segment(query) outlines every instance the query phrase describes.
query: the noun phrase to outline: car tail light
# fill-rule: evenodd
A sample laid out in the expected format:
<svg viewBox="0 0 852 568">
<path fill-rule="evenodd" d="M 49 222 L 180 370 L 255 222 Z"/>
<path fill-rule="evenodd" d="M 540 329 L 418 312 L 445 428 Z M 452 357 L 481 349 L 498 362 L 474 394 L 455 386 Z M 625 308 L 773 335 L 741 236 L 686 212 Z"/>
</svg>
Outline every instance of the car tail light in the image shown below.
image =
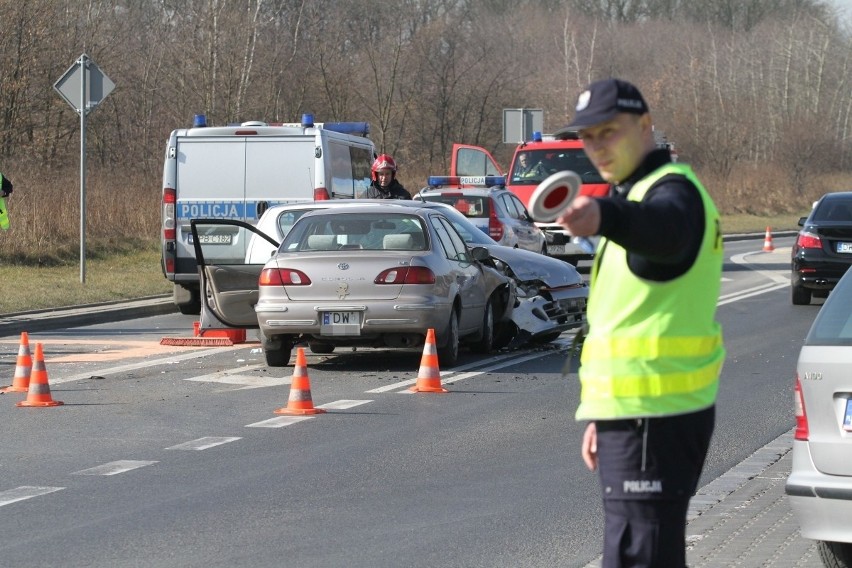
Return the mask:
<svg viewBox="0 0 852 568">
<path fill-rule="evenodd" d="M 175 189 L 166 187 L 163 192 L 163 201 L 162 205 L 163 209 L 162 217 L 163 221 L 163 240 L 176 240 L 176 220 L 175 216 L 176 210 L 176 193 Z"/>
<path fill-rule="evenodd" d="M 497 209 L 495 204 L 493 198 L 489 198 L 490 203 L 489 218 L 489 236 L 497 242 L 501 241 L 504 235 L 504 226 L 497 216 Z"/>
<path fill-rule="evenodd" d="M 374 284 L 434 284 L 436 280 L 433 271 L 426 267 L 409 266 L 411 267 L 397 267 L 388 269 L 383 271 L 374 279 Z"/>
<path fill-rule="evenodd" d="M 318 187 L 314 189 L 314 201 L 321 201 L 330 200 L 330 195 L 325 187 Z"/>
<path fill-rule="evenodd" d="M 812 249 L 821 249 L 822 245 L 821 240 L 819 236 L 812 233 L 806 232 L 800 232 L 797 238 L 796 246 L 799 248 Z"/>
<path fill-rule="evenodd" d="M 312 283 L 309 277 L 301 271 L 287 268 L 264 268 L 259 277 L 258 284 L 261 286 L 300 286 L 311 285 Z"/>
<path fill-rule="evenodd" d="M 798 374 L 797 373 L 794 389 L 794 398 L 795 418 L 796 422 L 794 436 L 795 440 L 807 441 L 809 438 L 809 432 L 807 416 L 805 408 L 801 384 Z"/>
</svg>

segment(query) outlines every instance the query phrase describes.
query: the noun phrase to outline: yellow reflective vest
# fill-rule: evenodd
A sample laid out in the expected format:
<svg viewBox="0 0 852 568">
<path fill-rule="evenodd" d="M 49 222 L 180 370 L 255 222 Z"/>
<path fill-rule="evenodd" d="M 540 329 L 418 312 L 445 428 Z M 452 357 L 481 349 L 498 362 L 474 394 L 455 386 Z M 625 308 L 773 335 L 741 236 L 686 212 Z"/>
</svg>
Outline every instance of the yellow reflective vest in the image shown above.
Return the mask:
<svg viewBox="0 0 852 568">
<path fill-rule="evenodd" d="M 640 201 L 656 181 L 667 175 L 676 174 L 685 176 L 699 189 L 705 212 L 705 232 L 695 263 L 686 273 L 670 281 L 658 282 L 641 279 L 631 272 L 627 264 L 627 250 L 611 241 L 601 238 L 593 268 L 587 314 L 589 329 L 583 347 L 579 372 L 581 384 L 581 401 L 575 417 L 579 420 L 616 419 L 676 415 L 701 410 L 714 404 L 718 388 L 718 379 L 725 356 L 721 327 L 714 319 L 720 289 L 723 252 L 719 215 L 713 202 L 689 166 L 682 164 L 667 164 L 637 182 L 627 196 L 630 201 Z"/>
</svg>

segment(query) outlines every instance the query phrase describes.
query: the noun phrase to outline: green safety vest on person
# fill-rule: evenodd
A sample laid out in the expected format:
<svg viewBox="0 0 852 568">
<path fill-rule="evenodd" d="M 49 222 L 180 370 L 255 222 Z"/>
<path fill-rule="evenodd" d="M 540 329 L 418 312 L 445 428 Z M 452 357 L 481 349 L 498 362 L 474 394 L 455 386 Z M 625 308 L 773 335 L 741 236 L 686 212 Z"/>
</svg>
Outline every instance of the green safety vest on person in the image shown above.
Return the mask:
<svg viewBox="0 0 852 568">
<path fill-rule="evenodd" d="M 5 198 L 0 195 L 0 229 L 4 230 L 8 230 L 10 227 L 10 222 L 6 205 Z M 0 185 L 2 185 L 4 175 L 0 174 Z"/>
<path fill-rule="evenodd" d="M 686 177 L 699 189 L 705 212 L 705 232 L 695 263 L 686 273 L 670 281 L 657 282 L 641 279 L 628 270 L 626 249 L 611 241 L 601 238 L 592 272 L 587 315 L 590 330 L 583 344 L 579 374 L 581 385 L 581 400 L 576 415 L 577 420 L 615 419 L 677 415 L 704 409 L 714 404 L 718 389 L 718 379 L 725 356 L 721 327 L 714 319 L 720 289 L 723 252 L 719 214 L 711 199 L 689 166 L 682 164 L 667 164 L 637 182 L 628 194 L 628 200 L 639 202 L 656 181 L 667 175 L 678 174 Z"/>
</svg>

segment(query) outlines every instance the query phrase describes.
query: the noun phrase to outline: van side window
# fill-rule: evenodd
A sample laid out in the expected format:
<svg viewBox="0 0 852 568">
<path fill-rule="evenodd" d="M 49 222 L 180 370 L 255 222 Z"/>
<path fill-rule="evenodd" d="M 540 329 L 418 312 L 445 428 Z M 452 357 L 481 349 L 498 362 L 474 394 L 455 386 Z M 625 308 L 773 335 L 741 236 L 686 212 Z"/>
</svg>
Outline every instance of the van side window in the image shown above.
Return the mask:
<svg viewBox="0 0 852 568">
<path fill-rule="evenodd" d="M 331 168 L 331 192 L 333 197 L 355 197 L 355 190 L 352 172 L 352 166 L 349 153 L 349 147 L 334 140 L 329 140 L 328 146 Z"/>
<path fill-rule="evenodd" d="M 374 160 L 374 156 L 371 149 L 364 147 L 351 146 L 350 151 L 352 170 L 352 176 L 354 180 L 356 196 L 364 192 L 371 185 L 371 166 Z"/>
</svg>

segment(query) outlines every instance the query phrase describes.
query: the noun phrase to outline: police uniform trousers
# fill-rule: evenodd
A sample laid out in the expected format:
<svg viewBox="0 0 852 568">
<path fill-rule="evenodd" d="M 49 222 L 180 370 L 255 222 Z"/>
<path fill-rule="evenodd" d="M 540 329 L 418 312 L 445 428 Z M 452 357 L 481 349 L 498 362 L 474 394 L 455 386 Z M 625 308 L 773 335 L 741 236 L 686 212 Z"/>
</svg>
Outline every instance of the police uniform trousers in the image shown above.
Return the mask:
<svg viewBox="0 0 852 568">
<path fill-rule="evenodd" d="M 715 420 L 715 407 L 682 415 L 655 418 L 596 421 L 598 465 L 602 490 L 605 519 L 604 550 L 602 568 L 681 568 L 686 566 L 685 549 L 686 516 L 690 499 L 695 492 L 711 439 Z"/>
</svg>

